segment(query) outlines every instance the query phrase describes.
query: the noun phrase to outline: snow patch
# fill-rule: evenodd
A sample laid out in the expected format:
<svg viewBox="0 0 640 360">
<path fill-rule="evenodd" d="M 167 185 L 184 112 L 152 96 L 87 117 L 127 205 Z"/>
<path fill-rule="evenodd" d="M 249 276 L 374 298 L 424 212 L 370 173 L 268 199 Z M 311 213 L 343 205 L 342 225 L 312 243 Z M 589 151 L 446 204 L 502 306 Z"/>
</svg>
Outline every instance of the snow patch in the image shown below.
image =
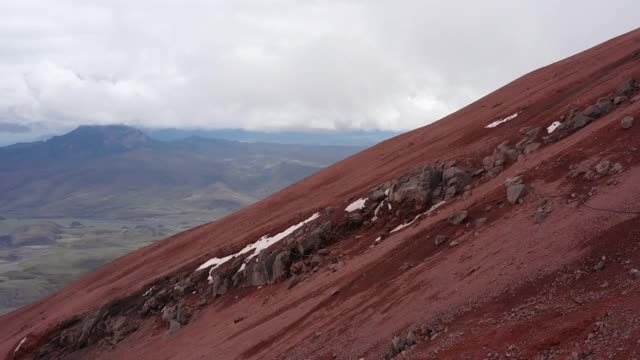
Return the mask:
<svg viewBox="0 0 640 360">
<path fill-rule="evenodd" d="M 556 121 L 547 127 L 547 133 L 550 134 L 556 130 L 562 123 L 558 121 Z"/>
<path fill-rule="evenodd" d="M 356 210 L 359 210 L 364 208 L 365 204 L 368 199 L 361 198 L 355 201 L 345 208 L 345 211 L 350 212 L 352 212 Z"/>
<path fill-rule="evenodd" d="M 15 349 L 13 353 L 14 355 L 18 352 L 21 347 L 25 342 L 27 340 L 28 336 L 25 336 L 19 343 Z"/>
<path fill-rule="evenodd" d="M 156 286 L 153 286 L 149 288 L 142 296 L 143 297 L 144 297 L 148 296 L 155 287 Z"/>
<path fill-rule="evenodd" d="M 418 215 L 412 220 L 410 222 L 399 225 L 390 232 L 393 233 L 401 230 L 411 225 L 418 219 L 420 215 Z"/>
<path fill-rule="evenodd" d="M 507 122 L 516 118 L 519 114 L 518 112 L 515 113 L 506 117 L 502 119 L 497 120 L 484 127 L 486 128 L 493 128 L 497 127 L 497 126 Z"/>
<path fill-rule="evenodd" d="M 374 217 L 372 218 L 372 222 L 375 222 L 378 218 L 377 216 L 380 209 L 383 206 L 385 201 L 384 200 L 375 208 L 374 213 Z"/>
<path fill-rule="evenodd" d="M 393 233 L 401 230 L 411 225 L 422 216 L 430 214 L 432 212 L 446 203 L 445 201 L 442 201 L 434 205 L 427 211 L 418 215 L 412 220 L 410 222 L 399 225 L 390 232 Z"/>
<path fill-rule="evenodd" d="M 374 241 L 375 243 L 379 243 L 381 240 L 381 236 L 378 236 Z"/>
<path fill-rule="evenodd" d="M 289 235 L 304 225 L 313 221 L 320 217 L 320 213 L 316 213 L 307 219 L 295 225 L 291 226 L 285 230 L 273 236 L 265 235 L 253 243 L 246 246 L 236 253 L 220 258 L 213 258 L 207 261 L 195 270 L 197 271 L 212 267 L 210 268 L 209 275 L 209 281 L 212 282 L 211 275 L 212 270 L 235 257 L 246 253 L 255 250 L 253 253 L 246 258 L 242 268 L 243 270 L 244 264 L 257 255 L 261 250 L 265 249 Z"/>
</svg>

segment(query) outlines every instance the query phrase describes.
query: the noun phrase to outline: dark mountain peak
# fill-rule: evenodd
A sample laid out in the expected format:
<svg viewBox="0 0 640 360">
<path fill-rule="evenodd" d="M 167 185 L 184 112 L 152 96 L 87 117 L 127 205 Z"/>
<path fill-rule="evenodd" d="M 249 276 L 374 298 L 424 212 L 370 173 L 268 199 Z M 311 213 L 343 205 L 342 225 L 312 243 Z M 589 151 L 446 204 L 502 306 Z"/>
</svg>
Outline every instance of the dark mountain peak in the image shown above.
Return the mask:
<svg viewBox="0 0 640 360">
<path fill-rule="evenodd" d="M 126 150 L 136 148 L 153 141 L 141 131 L 135 128 L 124 125 L 106 125 L 102 126 L 92 125 L 83 125 L 64 135 L 55 137 L 48 141 L 49 143 L 69 148 L 88 148 L 110 150 Z"/>
<path fill-rule="evenodd" d="M 57 163 L 90 159 L 122 153 L 152 145 L 157 143 L 139 130 L 125 125 L 109 125 L 105 126 L 81 126 L 66 134 L 54 137 L 49 140 L 0 148 L 2 155 L 0 163 L 0 169 L 19 167 L 30 167 L 47 164 L 53 162 Z"/>
</svg>

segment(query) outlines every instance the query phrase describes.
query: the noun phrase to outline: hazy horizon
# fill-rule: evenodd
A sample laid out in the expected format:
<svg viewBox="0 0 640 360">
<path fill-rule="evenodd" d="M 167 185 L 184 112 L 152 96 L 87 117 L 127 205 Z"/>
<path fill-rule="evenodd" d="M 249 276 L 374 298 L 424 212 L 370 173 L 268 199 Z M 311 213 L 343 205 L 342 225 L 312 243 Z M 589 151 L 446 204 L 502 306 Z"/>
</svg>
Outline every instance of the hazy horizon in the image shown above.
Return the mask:
<svg viewBox="0 0 640 360">
<path fill-rule="evenodd" d="M 79 125 L 120 123 L 143 128 L 242 129 L 250 131 L 339 132 L 359 130 L 407 131 L 436 121 L 526 73 L 586 49 L 636 28 L 640 2 L 627 0 L 605 3 L 593 0 L 557 2 L 546 1 L 444 3 L 436 1 L 325 1 L 321 2 L 189 1 L 180 3 L 111 1 L 106 3 L 63 0 L 46 6 L 35 0 L 10 0 L 0 3 L 0 86 L 0 144 L 24 141 L 67 131 Z M 588 18 L 589 26 L 581 25 Z"/>
</svg>

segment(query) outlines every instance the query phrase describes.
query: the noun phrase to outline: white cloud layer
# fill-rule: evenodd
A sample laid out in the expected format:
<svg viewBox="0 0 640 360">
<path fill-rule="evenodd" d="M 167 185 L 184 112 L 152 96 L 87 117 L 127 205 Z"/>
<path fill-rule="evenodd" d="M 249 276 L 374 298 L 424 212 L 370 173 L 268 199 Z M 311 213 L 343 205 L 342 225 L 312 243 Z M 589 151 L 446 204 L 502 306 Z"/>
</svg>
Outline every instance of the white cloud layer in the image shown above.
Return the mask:
<svg viewBox="0 0 640 360">
<path fill-rule="evenodd" d="M 177 1 L 142 0 L 78 1 L 3 0 L 0 9 L 0 122 L 36 127 L 61 128 L 84 124 L 124 123 L 154 127 L 192 127 L 301 130 L 316 129 L 370 129 L 407 130 L 432 122 L 523 74 L 637 27 L 638 0 L 606 1 L 495 0 L 446 2 L 440 1 L 291 0 Z"/>
</svg>

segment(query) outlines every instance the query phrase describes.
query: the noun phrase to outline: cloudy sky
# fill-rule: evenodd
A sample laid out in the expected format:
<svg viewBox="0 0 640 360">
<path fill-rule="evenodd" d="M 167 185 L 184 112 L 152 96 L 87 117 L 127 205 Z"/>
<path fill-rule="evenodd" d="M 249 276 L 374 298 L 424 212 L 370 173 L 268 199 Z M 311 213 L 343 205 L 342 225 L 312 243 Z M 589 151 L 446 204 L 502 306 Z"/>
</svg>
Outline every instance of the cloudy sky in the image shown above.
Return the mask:
<svg viewBox="0 0 640 360">
<path fill-rule="evenodd" d="M 639 26 L 640 1 L 571 0 L 483 1 L 264 0 L 202 1 L 118 0 L 101 1 L 59 0 L 0 0 L 0 137 L 20 138 L 85 124 L 125 123 L 138 126 L 174 127 L 242 128 L 263 130 L 366 129 L 407 130 L 435 121 L 527 72 L 570 55 Z"/>
</svg>

